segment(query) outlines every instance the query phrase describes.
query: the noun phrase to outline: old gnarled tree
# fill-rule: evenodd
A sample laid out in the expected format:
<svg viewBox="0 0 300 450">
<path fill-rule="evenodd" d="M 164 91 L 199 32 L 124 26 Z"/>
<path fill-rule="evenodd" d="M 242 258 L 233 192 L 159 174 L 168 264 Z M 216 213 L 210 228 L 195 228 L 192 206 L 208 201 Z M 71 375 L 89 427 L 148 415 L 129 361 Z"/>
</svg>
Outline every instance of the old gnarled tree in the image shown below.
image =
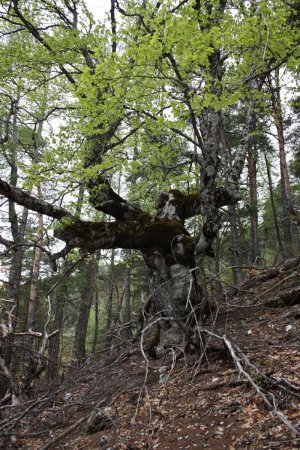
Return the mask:
<svg viewBox="0 0 300 450">
<path fill-rule="evenodd" d="M 0 179 L 0 193 L 15 203 L 61 221 L 54 235 L 66 243 L 66 249 L 51 258 L 52 262 L 74 247 L 90 252 L 100 249 L 126 248 L 140 251 L 149 270 L 151 289 L 152 312 L 161 321 L 161 346 L 181 345 L 186 325 L 196 320 L 205 304 L 205 277 L 197 275 L 196 267 L 203 267 L 205 255 L 211 254 L 213 242 L 221 225 L 222 208 L 239 202 L 239 183 L 255 122 L 255 96 L 257 92 L 257 79 L 261 84 L 269 73 L 292 57 L 299 41 L 296 8 L 283 2 L 264 2 L 264 16 L 256 3 L 243 4 L 225 1 L 201 2 L 197 0 L 173 2 L 124 2 L 111 0 L 111 24 L 96 26 L 87 13 L 80 22 L 80 14 L 86 11 L 82 2 L 40 1 L 41 9 L 33 2 L 15 0 L 4 3 L 1 19 L 14 29 L 7 34 L 22 33 L 34 42 L 31 51 L 45 67 L 41 72 L 53 71 L 55 77 L 66 80 L 71 87 L 66 96 L 77 95 L 71 109 L 77 111 L 79 141 L 84 141 L 85 153 L 79 156 L 82 173 L 77 169 L 76 181 L 89 191 L 90 202 L 96 209 L 113 217 L 115 221 L 87 222 L 57 206 L 37 198 Z M 151 215 L 112 190 L 111 181 L 118 159 L 117 151 L 125 152 L 127 144 L 136 161 L 141 155 L 141 147 L 165 134 L 178 136 L 185 142 L 185 147 L 176 153 L 198 166 L 197 192 L 186 194 L 175 189 L 159 193 L 155 213 Z M 222 114 L 233 106 L 240 107 L 241 102 L 247 112 L 241 140 L 229 157 L 227 137 Z M 202 225 L 199 235 L 191 236 L 185 227 L 185 220 L 201 214 Z M 25 67 L 32 67 L 32 55 L 21 51 Z M 283 33 L 289 36 L 289 46 L 281 45 Z M 280 15 L 280 28 L 271 25 Z M 61 102 L 54 110 L 62 110 L 65 105 Z M 107 155 L 113 155 L 109 161 L 104 164 Z M 70 127 L 70 138 L 75 129 Z M 25 69 L 20 74 L 25 77 Z"/>
</svg>

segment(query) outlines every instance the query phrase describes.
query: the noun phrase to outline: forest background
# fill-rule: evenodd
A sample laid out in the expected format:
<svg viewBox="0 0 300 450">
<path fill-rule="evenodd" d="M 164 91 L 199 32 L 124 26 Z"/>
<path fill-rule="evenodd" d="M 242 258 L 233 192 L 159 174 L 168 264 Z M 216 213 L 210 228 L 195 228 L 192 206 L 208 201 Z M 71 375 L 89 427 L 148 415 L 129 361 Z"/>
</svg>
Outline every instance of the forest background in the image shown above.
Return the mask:
<svg viewBox="0 0 300 450">
<path fill-rule="evenodd" d="M 1 255 L 1 398 L 20 401 L 43 371 L 50 381 L 56 378 L 65 364 L 83 361 L 90 354 L 132 338 L 143 329 L 142 321 L 151 319 L 161 334 L 154 351 L 181 344 L 188 328 L 199 327 L 209 313 L 210 299 L 239 284 L 254 271 L 271 266 L 299 253 L 299 186 L 300 168 L 299 123 L 300 107 L 299 84 L 300 3 L 281 1 L 142 1 L 110 1 L 108 15 L 97 21 L 82 0 L 62 0 L 18 1 L 1 1 L 0 133 Z"/>
</svg>

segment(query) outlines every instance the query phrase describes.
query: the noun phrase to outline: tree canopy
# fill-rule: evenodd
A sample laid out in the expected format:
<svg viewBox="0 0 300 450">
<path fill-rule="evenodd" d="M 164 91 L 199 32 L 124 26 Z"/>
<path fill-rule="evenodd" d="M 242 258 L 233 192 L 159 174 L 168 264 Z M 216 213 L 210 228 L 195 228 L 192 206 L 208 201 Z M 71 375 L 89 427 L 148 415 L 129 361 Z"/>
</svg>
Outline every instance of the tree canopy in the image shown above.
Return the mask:
<svg viewBox="0 0 300 450">
<path fill-rule="evenodd" d="M 57 220 L 53 236 L 65 242 L 64 250 L 49 253 L 52 262 L 75 248 L 91 253 L 100 249 L 140 249 L 150 273 L 154 311 L 174 322 L 165 328 L 165 344 L 174 341 L 174 334 L 188 318 L 192 321 L 205 311 L 206 297 L 204 258 L 215 254 L 213 244 L 228 212 L 242 199 L 241 180 L 247 158 L 249 163 L 256 135 L 265 132 L 257 126 L 267 115 L 273 119 L 281 144 L 282 114 L 277 78 L 271 79 L 281 70 L 293 77 L 296 86 L 299 74 L 300 12 L 299 2 L 261 0 L 244 2 L 238 0 L 130 1 L 112 0 L 108 20 L 96 21 L 82 0 L 1 1 L 1 140 L 5 162 L 1 167 L 0 194 L 9 200 L 10 223 L 16 213 L 15 204 Z M 285 188 L 285 217 L 295 213 L 288 181 L 284 149 L 280 146 L 282 177 Z M 242 118 L 235 133 L 230 129 L 239 114 Z M 193 230 L 188 219 L 198 216 Z M 252 203 L 256 201 L 252 184 Z M 7 244 L 7 238 L 3 236 L 0 243 Z M 256 215 L 252 230 L 255 236 Z M 41 186 L 44 194 L 36 195 Z"/>
</svg>

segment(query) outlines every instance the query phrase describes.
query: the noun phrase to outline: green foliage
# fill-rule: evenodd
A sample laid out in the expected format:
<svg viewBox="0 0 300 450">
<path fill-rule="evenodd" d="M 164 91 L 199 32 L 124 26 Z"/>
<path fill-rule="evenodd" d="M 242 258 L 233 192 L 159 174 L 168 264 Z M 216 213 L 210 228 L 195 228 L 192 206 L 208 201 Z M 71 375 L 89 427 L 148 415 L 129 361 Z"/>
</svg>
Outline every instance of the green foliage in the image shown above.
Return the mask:
<svg viewBox="0 0 300 450">
<path fill-rule="evenodd" d="M 205 117 L 215 110 L 223 113 L 225 127 L 225 137 L 232 154 L 217 154 L 221 161 L 217 181 L 221 187 L 225 184 L 225 170 L 237 152 L 242 137 L 245 115 L 250 95 L 255 99 L 257 113 L 257 131 L 251 135 L 251 143 L 257 147 L 259 157 L 269 150 L 264 132 L 270 132 L 270 88 L 266 85 L 253 93 L 250 82 L 256 78 L 264 80 L 272 68 L 282 67 L 297 79 L 299 59 L 299 19 L 292 4 L 281 0 L 248 2 L 233 0 L 222 11 L 222 2 L 215 0 L 207 2 L 179 2 L 177 10 L 172 0 L 163 2 L 130 0 L 123 2 L 127 14 L 118 18 L 117 35 L 113 36 L 109 23 L 97 24 L 81 0 L 71 3 L 77 7 L 78 16 L 74 17 L 67 1 L 51 1 L 44 2 L 19 0 L 18 6 L 26 19 L 38 32 L 38 38 L 28 32 L 8 1 L 2 2 L 0 51 L 1 65 L 0 125 L 1 137 L 9 127 L 9 138 L 2 146 L 1 172 L 8 178 L 13 150 L 17 151 L 18 185 L 30 190 L 41 186 L 45 199 L 62 204 L 74 213 L 78 208 L 78 189 L 81 184 L 97 178 L 100 172 L 114 183 L 119 184 L 130 200 L 152 212 L 159 192 L 173 188 L 188 191 L 198 190 L 201 178 L 198 162 L 191 163 L 190 152 L 201 153 L 201 145 L 195 136 L 195 127 L 205 133 Z M 116 265 L 114 282 L 121 291 L 126 267 L 132 269 L 132 296 L 136 302 L 132 309 L 137 309 L 146 286 L 141 259 L 122 261 L 122 255 Z M 274 234 L 270 202 L 265 189 L 260 228 L 263 252 L 269 257 L 273 253 Z M 68 303 L 65 309 L 67 327 L 74 327 L 82 276 L 79 269 L 65 286 Z M 239 237 L 244 261 L 249 240 L 249 209 L 245 201 L 238 210 Z M 300 177 L 298 126 L 293 125 L 289 143 L 295 155 L 291 167 L 295 176 Z M 99 282 L 100 302 L 100 336 L 104 335 L 107 294 L 104 280 Z M 231 243 L 228 227 L 220 238 L 224 261 L 230 265 Z M 84 195 L 79 210 L 87 219 L 100 218 L 88 205 L 88 197 Z M 200 231 L 200 219 L 190 220 L 187 228 L 197 236 Z M 16 140 L 12 130 L 12 104 L 17 108 Z M 282 218 L 279 189 L 275 189 L 275 197 L 280 222 Z M 92 311 L 89 322 L 88 343 L 92 340 L 94 320 Z M 113 302 L 114 312 L 120 313 L 116 290 Z M 117 42 L 117 52 L 111 52 L 112 38 Z M 69 259 L 70 264 L 79 256 L 74 250 Z M 64 219 L 58 227 L 68 226 L 71 219 Z M 92 164 L 86 164 L 93 151 L 95 158 Z M 34 226 L 27 234 L 32 238 L 35 233 Z M 104 275 L 108 278 L 108 268 L 102 268 Z M 298 98 L 293 104 L 297 114 Z M 41 308 L 40 322 L 44 316 Z M 27 254 L 32 261 L 32 252 Z"/>
<path fill-rule="evenodd" d="M 281 1 L 269 2 L 262 0 L 253 4 L 230 2 L 221 14 L 218 1 L 201 4 L 199 9 L 194 2 L 188 2 L 172 13 L 173 3 L 169 0 L 158 8 L 155 1 L 147 2 L 146 10 L 138 1 L 126 2 L 127 18 L 118 24 L 118 45 L 121 50 L 116 53 L 111 52 L 111 31 L 109 26 L 96 24 L 80 1 L 83 14 L 78 16 L 79 24 L 77 29 L 71 26 L 73 19 L 67 4 L 61 3 L 58 9 L 52 1 L 47 3 L 47 18 L 35 2 L 19 2 L 19 8 L 32 24 L 41 28 L 47 23 L 52 25 L 42 33 L 45 46 L 24 30 L 13 34 L 13 24 L 5 22 L 4 31 L 8 33 L 1 46 L 2 71 L 1 78 L 12 81 L 11 74 L 18 80 L 19 90 L 25 89 L 27 102 L 34 108 L 41 100 L 44 88 L 47 84 L 47 104 L 43 114 L 52 109 L 74 107 L 66 113 L 62 110 L 56 115 L 60 121 L 59 131 L 51 134 L 43 144 L 43 153 L 39 161 L 23 169 L 26 174 L 28 188 L 47 181 L 56 185 L 62 180 L 74 188 L 79 177 L 86 180 L 94 177 L 98 170 L 105 170 L 109 176 L 125 169 L 128 181 L 139 179 L 139 188 L 135 185 L 131 194 L 134 199 L 140 198 L 143 190 L 154 194 L 168 185 L 171 177 L 173 187 L 186 187 L 191 174 L 179 164 L 184 163 L 180 155 L 190 144 L 184 139 L 174 137 L 174 128 L 191 136 L 191 112 L 199 117 L 206 108 L 225 111 L 237 107 L 238 102 L 248 97 L 249 86 L 248 79 L 268 69 L 269 65 L 284 61 L 291 70 L 298 55 L 299 30 L 289 19 L 293 13 L 293 7 Z M 97 164 L 82 171 L 82 165 L 91 144 L 84 139 L 104 136 L 101 168 Z M 216 77 L 211 70 L 211 58 L 217 51 L 222 59 L 221 74 Z M 54 76 L 65 66 L 77 83 L 70 85 L 61 77 Z M 110 151 L 106 151 L 106 134 L 113 124 L 117 124 L 115 133 L 109 137 Z M 265 103 L 267 92 L 262 90 L 255 99 L 261 105 Z M 123 143 L 117 144 L 135 127 L 136 132 Z M 165 136 L 166 144 L 154 142 L 161 136 Z M 136 14 L 141 14 L 143 22 L 136 20 Z"/>
</svg>

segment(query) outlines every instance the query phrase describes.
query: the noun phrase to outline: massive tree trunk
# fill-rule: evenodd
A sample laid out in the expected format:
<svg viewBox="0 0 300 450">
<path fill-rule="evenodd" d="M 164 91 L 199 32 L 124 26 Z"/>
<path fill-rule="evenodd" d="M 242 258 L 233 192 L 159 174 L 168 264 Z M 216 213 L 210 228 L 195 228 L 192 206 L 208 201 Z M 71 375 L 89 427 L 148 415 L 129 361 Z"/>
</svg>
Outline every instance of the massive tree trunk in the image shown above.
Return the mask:
<svg viewBox="0 0 300 450">
<path fill-rule="evenodd" d="M 55 233 L 57 237 L 65 241 L 69 248 L 79 247 L 92 252 L 100 248 L 131 248 L 141 250 L 150 273 L 152 290 L 152 307 L 163 320 L 165 331 L 162 335 L 163 344 L 167 345 L 173 340 L 176 344 L 183 339 L 183 333 L 185 323 L 194 321 L 198 313 L 201 296 L 201 291 L 194 275 L 195 260 L 194 253 L 196 240 L 190 236 L 184 226 L 184 220 L 198 213 L 199 209 L 199 194 L 191 194 L 185 195 L 175 190 L 162 193 L 158 202 L 156 215 L 152 217 L 116 194 L 108 185 L 99 192 L 97 197 L 92 197 L 98 209 L 104 209 L 119 220 L 112 222 L 84 222 L 72 216 L 72 223 L 59 227 Z M 54 208 L 46 202 L 20 195 L 20 191 L 12 190 L 8 184 L 1 181 L 3 187 L 11 196 L 24 204 L 38 205 L 38 209 L 55 217 L 70 216 L 68 212 L 60 208 Z"/>
<path fill-rule="evenodd" d="M 124 199 L 114 192 L 108 182 L 99 177 L 102 189 L 96 191 L 94 182 L 91 188 L 91 202 L 98 210 L 107 212 L 118 220 L 111 222 L 88 222 L 80 220 L 62 208 L 54 207 L 46 202 L 32 197 L 0 180 L 0 192 L 5 192 L 12 200 L 55 218 L 67 217 L 68 221 L 64 225 L 60 225 L 55 232 L 56 237 L 66 242 L 67 249 L 78 247 L 90 252 L 100 249 L 112 249 L 117 248 L 136 249 L 141 251 L 148 269 L 151 280 L 151 310 L 160 321 L 162 330 L 160 342 L 160 348 L 183 344 L 186 326 L 195 322 L 199 319 L 202 293 L 195 275 L 195 247 L 198 239 L 191 236 L 185 227 L 185 220 L 198 214 L 203 204 L 201 196 L 197 193 L 184 194 L 176 190 L 171 190 L 161 194 L 156 206 L 156 214 L 152 216 Z M 232 203 L 232 197 L 226 189 L 216 187 L 214 191 L 213 207 L 216 212 L 219 207 Z M 214 235 L 210 232 L 211 228 L 210 220 L 213 220 L 213 232 L 220 226 L 215 219 L 206 215 L 206 221 L 203 227 L 204 232 L 208 234 L 211 245 Z M 212 251 L 209 244 L 200 250 L 204 253 Z M 205 193 L 212 198 L 212 193 Z"/>
</svg>

